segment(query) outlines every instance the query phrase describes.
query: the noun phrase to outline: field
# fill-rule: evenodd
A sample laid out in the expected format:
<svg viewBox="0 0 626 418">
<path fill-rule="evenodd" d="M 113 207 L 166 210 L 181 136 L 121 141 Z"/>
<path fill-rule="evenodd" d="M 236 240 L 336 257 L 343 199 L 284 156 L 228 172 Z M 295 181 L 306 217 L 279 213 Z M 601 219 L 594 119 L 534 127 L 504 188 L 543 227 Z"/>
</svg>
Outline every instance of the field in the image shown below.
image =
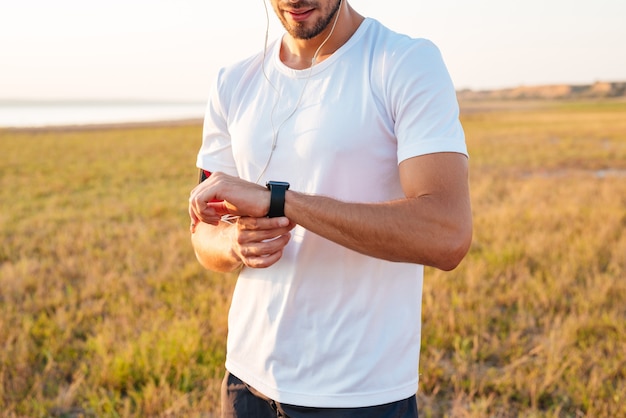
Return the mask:
<svg viewBox="0 0 626 418">
<path fill-rule="evenodd" d="M 198 123 L 173 126 L 136 126 L 83 129 L 0 130 L 0 417 L 214 417 L 218 409 L 219 389 L 223 368 L 227 309 L 235 277 L 206 272 L 197 264 L 189 243 L 186 203 L 189 190 L 196 184 L 195 154 L 199 145 L 201 128 Z M 464 103 L 462 116 L 471 155 L 471 186 L 475 228 L 473 246 L 459 269 L 446 273 L 427 268 L 423 310 L 423 340 L 419 400 L 421 417 L 626 417 L 626 102 L 548 102 L 506 107 L 498 103 Z"/>
</svg>

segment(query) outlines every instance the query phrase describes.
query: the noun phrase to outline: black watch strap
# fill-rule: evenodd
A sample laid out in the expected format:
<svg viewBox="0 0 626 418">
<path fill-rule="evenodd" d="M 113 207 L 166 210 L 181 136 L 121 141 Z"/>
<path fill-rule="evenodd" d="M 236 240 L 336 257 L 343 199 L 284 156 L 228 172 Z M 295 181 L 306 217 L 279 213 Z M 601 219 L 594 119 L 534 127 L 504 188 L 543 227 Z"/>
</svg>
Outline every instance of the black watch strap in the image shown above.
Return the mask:
<svg viewBox="0 0 626 418">
<path fill-rule="evenodd" d="M 284 216 L 285 196 L 286 192 L 289 188 L 290 184 L 286 182 L 276 181 L 267 181 L 266 187 L 271 191 L 270 200 L 270 205 L 267 217 L 280 217 Z"/>
</svg>

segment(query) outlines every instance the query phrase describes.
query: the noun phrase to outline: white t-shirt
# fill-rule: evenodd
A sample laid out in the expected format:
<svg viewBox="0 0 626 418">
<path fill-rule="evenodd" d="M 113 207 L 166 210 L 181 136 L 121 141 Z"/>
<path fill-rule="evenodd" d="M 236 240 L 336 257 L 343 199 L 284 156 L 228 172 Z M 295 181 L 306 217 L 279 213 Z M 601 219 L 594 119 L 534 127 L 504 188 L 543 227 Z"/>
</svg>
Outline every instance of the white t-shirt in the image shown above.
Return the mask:
<svg viewBox="0 0 626 418">
<path fill-rule="evenodd" d="M 262 53 L 220 71 L 212 90 L 205 119 L 203 143 L 197 159 L 198 167 L 214 172 L 219 170 L 264 185 L 267 180 L 287 181 L 295 191 L 326 196 L 350 202 L 380 202 L 404 197 L 399 180 L 398 163 L 410 157 L 437 152 L 467 153 L 453 86 L 438 49 L 429 41 L 396 34 L 372 19 L 366 19 L 348 42 L 311 70 L 291 70 L 279 60 L 280 41 L 272 43 L 265 58 Z M 417 391 L 423 265 L 390 262 L 363 255 L 338 245 L 298 226 L 280 261 L 268 269 L 243 269 L 239 276 L 230 309 L 226 369 L 267 396 L 282 403 L 316 407 L 363 407 L 388 403 L 410 397 Z"/>
</svg>

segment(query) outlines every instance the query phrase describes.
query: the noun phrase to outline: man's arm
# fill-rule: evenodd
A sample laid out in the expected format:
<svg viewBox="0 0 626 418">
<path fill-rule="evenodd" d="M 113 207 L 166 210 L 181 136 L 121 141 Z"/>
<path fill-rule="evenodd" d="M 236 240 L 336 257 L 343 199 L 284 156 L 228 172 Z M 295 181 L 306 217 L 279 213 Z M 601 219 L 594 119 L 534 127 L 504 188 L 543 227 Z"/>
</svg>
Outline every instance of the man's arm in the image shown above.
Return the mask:
<svg viewBox="0 0 626 418">
<path fill-rule="evenodd" d="M 468 162 L 464 155 L 456 153 L 437 153 L 412 158 L 404 161 L 399 166 L 401 183 L 406 197 L 395 201 L 373 204 L 362 204 L 348 203 L 317 196 L 309 196 L 290 191 L 286 195 L 285 215 L 292 221 L 317 234 L 346 247 L 367 255 L 392 261 L 419 263 L 445 270 L 455 269 L 469 249 L 472 233 L 472 222 L 468 182 Z"/>
<path fill-rule="evenodd" d="M 306 195 L 292 191 L 286 191 L 285 215 L 291 222 L 290 227 L 296 224 L 339 244 L 367 255 L 392 261 L 413 262 L 448 270 L 455 268 L 466 254 L 471 243 L 472 223 L 468 181 L 468 162 L 464 155 L 456 153 L 437 153 L 412 158 L 402 162 L 399 167 L 402 186 L 406 197 L 395 201 L 374 204 L 343 202 L 321 196 Z M 193 190 L 190 199 L 190 214 L 192 221 L 218 224 L 221 214 L 228 213 L 252 217 L 256 224 L 245 232 L 253 232 L 256 227 L 262 231 L 277 227 L 263 224 L 282 218 L 261 218 L 267 213 L 269 206 L 269 191 L 262 186 L 216 172 L 211 178 Z M 254 249 L 254 255 L 262 259 L 264 253 L 276 249 L 260 248 L 259 236 L 247 234 L 244 238 L 245 244 Z M 206 253 L 228 255 L 228 245 L 208 247 Z M 222 204 L 207 203 L 214 199 L 225 200 Z M 283 255 L 281 247 L 273 256 Z M 239 237 L 234 241 L 238 246 L 243 237 Z M 195 253 L 205 254 L 199 248 L 199 243 Z M 208 225 L 203 225 L 199 230 L 205 230 Z M 203 240 L 198 236 L 194 242 Z"/>
</svg>

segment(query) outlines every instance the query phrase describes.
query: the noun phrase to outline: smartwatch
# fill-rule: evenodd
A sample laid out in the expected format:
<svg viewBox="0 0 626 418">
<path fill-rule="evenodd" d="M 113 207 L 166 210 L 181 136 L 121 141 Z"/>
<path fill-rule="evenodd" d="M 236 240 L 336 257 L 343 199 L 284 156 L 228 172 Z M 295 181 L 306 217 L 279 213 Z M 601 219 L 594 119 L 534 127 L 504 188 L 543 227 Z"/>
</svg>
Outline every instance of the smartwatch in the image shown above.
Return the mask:
<svg viewBox="0 0 626 418">
<path fill-rule="evenodd" d="M 286 192 L 289 188 L 290 184 L 286 182 L 276 181 L 267 181 L 266 186 L 271 193 L 269 210 L 267 216 L 271 218 L 274 217 L 280 217 L 284 216 L 285 196 Z"/>
</svg>

